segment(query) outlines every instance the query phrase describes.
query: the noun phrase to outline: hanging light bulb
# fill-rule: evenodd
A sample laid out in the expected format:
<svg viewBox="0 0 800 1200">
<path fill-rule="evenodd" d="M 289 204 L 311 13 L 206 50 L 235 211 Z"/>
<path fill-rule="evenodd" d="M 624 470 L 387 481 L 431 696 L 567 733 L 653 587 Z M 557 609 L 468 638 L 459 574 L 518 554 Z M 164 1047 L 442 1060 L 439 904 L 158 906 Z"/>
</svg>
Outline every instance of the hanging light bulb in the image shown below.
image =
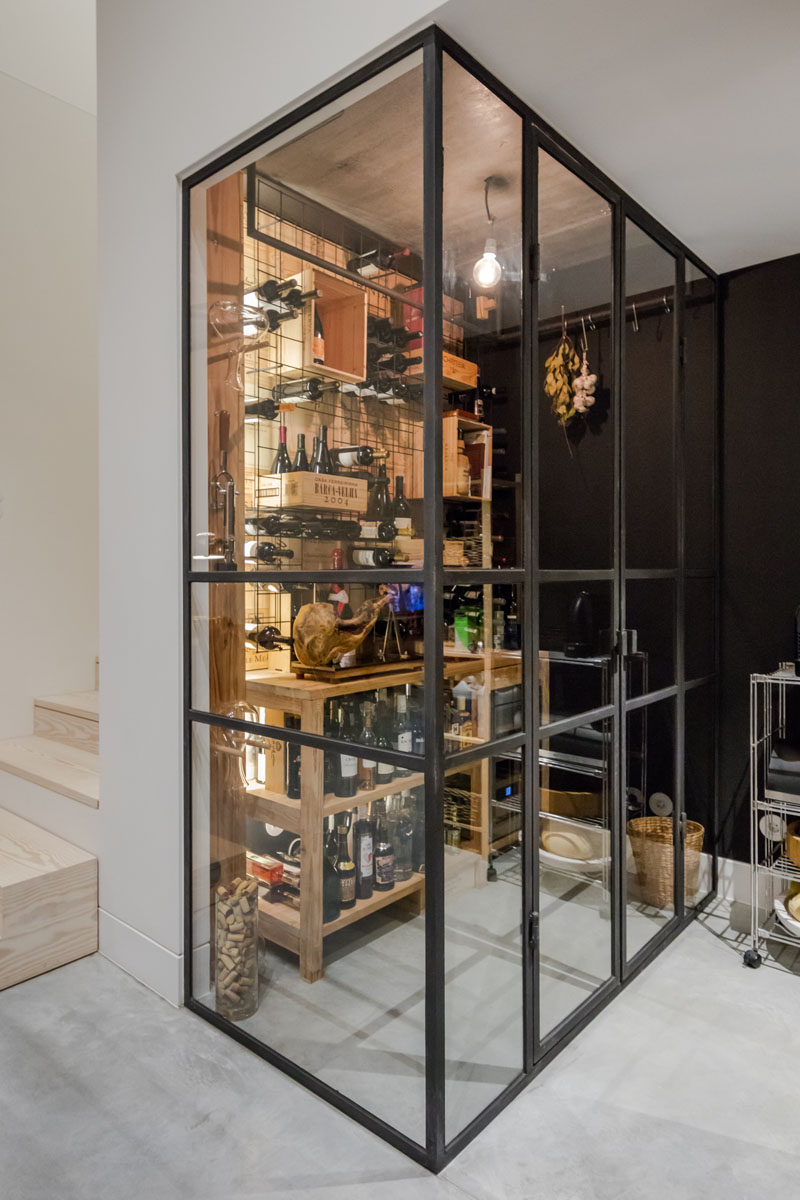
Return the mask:
<svg viewBox="0 0 800 1200">
<path fill-rule="evenodd" d="M 483 254 L 476 262 L 473 269 L 473 277 L 475 284 L 482 288 L 492 288 L 498 284 L 502 275 L 502 269 L 497 257 L 497 248 L 496 241 L 492 238 L 487 238 Z"/>
<path fill-rule="evenodd" d="M 489 235 L 486 240 L 483 254 L 476 262 L 473 269 L 473 279 L 476 285 L 485 289 L 493 288 L 498 284 L 502 276 L 502 268 L 497 258 L 497 245 L 495 239 Z M 489 187 L 494 181 L 501 185 L 504 181 L 500 177 L 488 176 L 484 182 L 484 198 L 487 220 L 493 233 L 494 219 L 489 208 L 488 199 Z"/>
</svg>

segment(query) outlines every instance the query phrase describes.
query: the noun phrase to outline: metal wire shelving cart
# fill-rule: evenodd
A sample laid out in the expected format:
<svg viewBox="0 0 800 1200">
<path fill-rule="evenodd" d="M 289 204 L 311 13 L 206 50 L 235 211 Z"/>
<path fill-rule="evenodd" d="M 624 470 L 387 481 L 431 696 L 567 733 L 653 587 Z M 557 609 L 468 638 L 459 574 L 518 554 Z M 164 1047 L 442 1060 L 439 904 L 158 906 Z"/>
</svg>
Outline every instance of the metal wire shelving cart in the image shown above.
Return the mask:
<svg viewBox="0 0 800 1200">
<path fill-rule="evenodd" d="M 797 934 L 790 930 L 792 918 L 783 905 L 781 897 L 794 882 L 800 885 L 800 838 L 793 838 L 792 823 L 796 822 L 800 833 L 800 747 L 795 751 L 787 740 L 788 724 L 787 710 L 791 708 L 790 689 L 800 685 L 800 676 L 796 675 L 793 664 L 782 664 L 777 671 L 767 674 L 752 674 L 750 680 L 751 945 L 744 953 L 744 963 L 753 969 L 761 965 L 766 940 L 800 949 L 800 922 L 796 922 Z M 800 709 L 799 691 L 795 700 Z"/>
</svg>

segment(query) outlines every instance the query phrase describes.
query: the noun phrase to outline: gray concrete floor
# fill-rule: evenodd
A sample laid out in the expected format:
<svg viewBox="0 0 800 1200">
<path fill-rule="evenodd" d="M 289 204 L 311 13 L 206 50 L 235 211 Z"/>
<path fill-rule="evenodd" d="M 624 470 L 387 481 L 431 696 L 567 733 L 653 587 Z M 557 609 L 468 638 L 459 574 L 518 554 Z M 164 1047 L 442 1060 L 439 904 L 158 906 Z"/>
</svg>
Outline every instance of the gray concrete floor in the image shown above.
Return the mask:
<svg viewBox="0 0 800 1200">
<path fill-rule="evenodd" d="M 750 972 L 741 966 L 741 941 L 731 928 L 727 906 L 719 905 L 682 936 L 436 1179 L 187 1011 L 177 1011 L 97 955 L 0 993 L 0 1195 L 3 1200 L 205 1200 L 295 1197 L 299 1200 L 398 1200 L 439 1197 L 455 1200 L 661 1200 L 736 1200 L 775 1193 L 796 1194 L 800 1185 L 800 1150 L 792 1149 L 797 1122 L 800 981 L 793 957 Z"/>
</svg>

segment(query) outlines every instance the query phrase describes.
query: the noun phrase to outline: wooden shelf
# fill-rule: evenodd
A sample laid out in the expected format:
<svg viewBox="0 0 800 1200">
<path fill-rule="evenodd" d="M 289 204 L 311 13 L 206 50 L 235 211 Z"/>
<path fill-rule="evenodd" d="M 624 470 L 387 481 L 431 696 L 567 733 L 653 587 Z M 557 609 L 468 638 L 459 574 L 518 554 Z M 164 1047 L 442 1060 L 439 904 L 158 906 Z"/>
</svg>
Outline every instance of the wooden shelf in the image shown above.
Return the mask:
<svg viewBox="0 0 800 1200">
<path fill-rule="evenodd" d="M 248 816 L 296 832 L 299 828 L 302 799 L 291 798 L 262 787 L 251 788 L 246 791 Z M 323 818 L 351 808 L 370 804 L 379 799 L 424 785 L 424 774 L 420 772 L 403 777 L 395 776 L 392 780 L 371 789 L 360 789 L 354 797 L 340 797 L 330 793 L 325 795 L 322 807 Z"/>
<path fill-rule="evenodd" d="M 337 919 L 323 924 L 322 929 L 323 938 L 395 902 L 418 892 L 425 887 L 425 878 L 424 874 L 414 873 L 409 880 L 396 884 L 389 892 L 374 892 L 370 899 L 357 901 L 353 908 L 343 910 Z M 299 943 L 300 910 L 286 904 L 279 903 L 271 904 L 264 900 L 259 900 L 259 931 L 261 935 L 293 951 Z"/>
</svg>

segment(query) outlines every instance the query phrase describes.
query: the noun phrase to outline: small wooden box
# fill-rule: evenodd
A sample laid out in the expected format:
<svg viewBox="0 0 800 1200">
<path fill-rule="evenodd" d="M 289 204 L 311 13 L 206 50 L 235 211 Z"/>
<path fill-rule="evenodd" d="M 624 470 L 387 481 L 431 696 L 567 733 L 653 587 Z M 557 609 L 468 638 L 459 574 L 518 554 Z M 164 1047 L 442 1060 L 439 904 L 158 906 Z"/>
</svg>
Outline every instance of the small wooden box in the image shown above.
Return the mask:
<svg viewBox="0 0 800 1200">
<path fill-rule="evenodd" d="M 478 368 L 477 364 L 443 350 L 442 359 L 442 381 L 444 386 L 452 390 L 463 391 L 476 388 L 478 383 Z M 421 363 L 411 365 L 405 373 L 409 376 L 418 376 L 423 374 L 424 368 L 424 352 Z"/>
<path fill-rule="evenodd" d="M 319 295 L 307 303 L 303 310 L 303 360 L 305 369 L 348 382 L 360 382 L 365 378 L 367 370 L 366 351 L 366 332 L 368 299 L 366 290 L 344 279 L 317 269 L 303 272 L 303 291 L 317 290 Z M 324 334 L 324 364 L 316 364 L 313 359 L 314 317 L 318 311 Z"/>
<path fill-rule="evenodd" d="M 464 544 L 463 540 L 457 539 L 444 539 L 443 544 L 443 566 L 460 567 L 467 565 L 467 560 L 464 551 Z"/>
<path fill-rule="evenodd" d="M 291 472 L 278 475 L 263 475 L 259 477 L 258 504 L 263 507 L 345 511 L 361 514 L 366 513 L 368 489 L 366 480 L 351 477 L 327 475 L 310 472 Z"/>
<path fill-rule="evenodd" d="M 446 497 L 455 497 L 466 494 L 459 491 L 458 483 L 459 477 L 459 439 L 465 443 L 464 453 L 469 462 L 470 474 L 470 495 L 473 499 L 492 500 L 492 427 L 465 413 L 454 411 L 443 415 L 443 490 Z"/>
</svg>

